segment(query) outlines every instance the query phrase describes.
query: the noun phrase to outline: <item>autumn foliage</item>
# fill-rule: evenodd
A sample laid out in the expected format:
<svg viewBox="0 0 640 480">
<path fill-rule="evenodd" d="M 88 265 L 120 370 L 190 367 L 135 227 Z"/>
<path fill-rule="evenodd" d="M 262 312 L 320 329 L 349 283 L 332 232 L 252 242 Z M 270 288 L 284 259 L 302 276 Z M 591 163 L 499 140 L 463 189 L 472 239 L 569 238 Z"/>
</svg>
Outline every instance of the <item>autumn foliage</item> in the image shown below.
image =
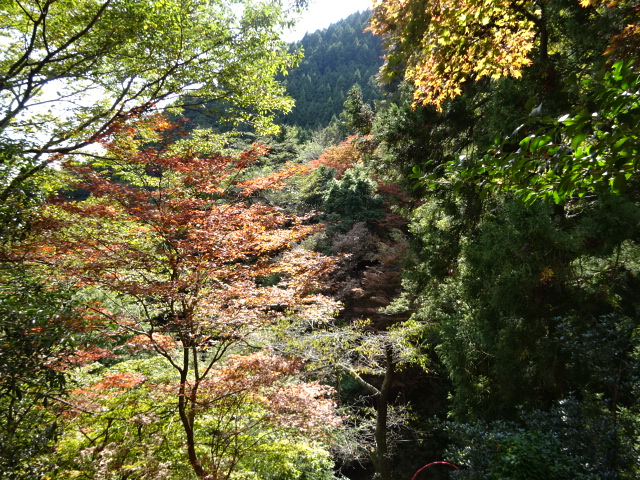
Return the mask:
<svg viewBox="0 0 640 480">
<path fill-rule="evenodd" d="M 276 208 L 252 201 L 251 196 L 256 190 L 278 187 L 287 177 L 300 173 L 300 166 L 293 166 L 270 176 L 247 180 L 240 175 L 265 152 L 259 145 L 234 157 L 217 154 L 203 155 L 183 149 L 175 152 L 170 126 L 162 117 L 151 117 L 137 126 L 128 125 L 102 143 L 114 157 L 105 164 L 67 164 L 67 168 L 78 177 L 77 186 L 92 193 L 90 198 L 81 202 L 58 201 L 50 206 L 39 223 L 40 235 L 28 247 L 33 261 L 41 261 L 81 285 L 93 285 L 131 297 L 142 307 L 142 320 L 130 316 L 109 318 L 126 330 L 146 337 L 158 350 L 165 350 L 159 342 L 154 343 L 153 335 L 162 332 L 176 332 L 185 345 L 196 345 L 199 340 L 213 334 L 231 337 L 249 325 L 258 326 L 269 316 L 266 311 L 270 305 L 287 305 L 308 293 L 308 277 L 321 278 L 329 266 L 329 259 L 302 252 L 287 253 L 292 245 L 322 227 L 305 223 L 305 218 L 291 216 Z M 260 280 L 276 274 L 282 279 L 278 286 L 264 286 Z M 151 130 L 152 138 L 141 138 L 141 129 Z M 284 260 L 274 261 L 276 254 Z"/>
<path fill-rule="evenodd" d="M 323 165 L 328 168 L 332 168 L 336 170 L 335 178 L 339 180 L 346 170 L 363 161 L 363 157 L 361 152 L 355 145 L 355 137 L 351 137 L 338 145 L 327 148 L 319 158 L 309 163 L 309 168 L 316 168 Z"/>
<path fill-rule="evenodd" d="M 535 2 L 513 2 L 509 0 L 489 1 L 468 0 L 463 2 L 447 0 L 434 1 L 376 0 L 370 30 L 383 37 L 387 51 L 382 72 L 383 77 L 390 78 L 403 71 L 404 78 L 415 86 L 414 104 L 434 104 L 439 110 L 444 101 L 461 93 L 462 83 L 471 78 L 476 79 L 487 76 L 495 79 L 505 76 L 521 77 L 523 68 L 531 63 L 529 55 L 534 47 L 536 14 Z"/>
<path fill-rule="evenodd" d="M 331 259 L 291 247 L 295 244 L 322 227 L 253 199 L 258 190 L 281 188 L 288 178 L 304 170 L 299 166 L 290 166 L 272 175 L 248 178 L 247 171 L 266 150 L 259 145 L 235 155 L 199 153 L 193 144 L 177 135 L 175 126 L 159 115 L 127 121 L 100 141 L 107 153 L 106 159 L 90 163 L 67 162 L 65 167 L 77 177 L 77 187 L 91 194 L 85 201 L 56 200 L 44 210 L 37 225 L 38 234 L 13 252 L 52 275 L 72 282 L 90 292 L 99 292 L 106 299 L 92 308 L 108 338 L 128 338 L 119 348 L 133 355 L 148 352 L 164 358 L 174 371 L 172 383 L 152 387 L 177 402 L 189 463 L 198 478 L 227 478 L 233 469 L 225 453 L 204 455 L 197 447 L 199 417 L 212 407 L 221 408 L 232 398 L 257 401 L 274 414 L 259 416 L 265 421 L 278 421 L 311 432 L 325 431 L 332 423 L 332 402 L 321 400 L 331 392 L 318 384 L 300 382 L 262 391 L 279 377 L 294 377 L 293 363 L 273 355 L 238 356 L 228 359 L 224 368 L 218 366 L 232 351 L 241 352 L 251 343 L 253 351 L 260 343 L 261 328 L 287 312 L 319 318 L 330 313 L 336 304 L 318 294 L 318 282 L 333 268 Z M 113 396 L 146 385 L 146 376 L 135 372 L 106 375 L 83 394 L 85 412 L 92 410 L 91 391 Z M 311 420 L 321 412 L 328 421 Z"/>
</svg>

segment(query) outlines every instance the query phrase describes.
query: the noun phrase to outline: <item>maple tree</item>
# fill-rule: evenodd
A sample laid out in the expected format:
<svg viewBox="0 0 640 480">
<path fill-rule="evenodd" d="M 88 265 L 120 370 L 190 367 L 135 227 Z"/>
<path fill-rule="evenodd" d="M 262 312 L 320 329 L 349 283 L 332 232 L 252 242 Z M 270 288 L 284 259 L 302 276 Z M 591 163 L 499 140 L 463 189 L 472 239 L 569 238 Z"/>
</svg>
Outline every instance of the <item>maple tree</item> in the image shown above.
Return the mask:
<svg viewBox="0 0 640 480">
<path fill-rule="evenodd" d="M 441 112 L 443 102 L 462 93 L 464 83 L 487 77 L 494 80 L 510 76 L 516 78 L 522 77 L 526 67 L 536 60 L 548 70 L 547 75 L 554 77 L 551 54 L 556 51 L 552 42 L 558 42 L 563 36 L 562 20 L 556 25 L 557 20 L 568 16 L 570 10 L 586 10 L 585 18 L 626 17 L 630 23 L 619 32 L 602 31 L 603 36 L 612 35 L 608 52 L 632 57 L 638 42 L 638 30 L 634 2 L 610 2 L 606 0 L 577 0 L 573 3 L 529 0 L 466 0 L 462 2 L 447 0 L 432 1 L 376 0 L 373 5 L 373 13 L 369 29 L 375 34 L 382 36 L 386 50 L 385 61 L 380 73 L 383 81 L 402 78 L 414 85 L 414 105 L 433 105 Z"/>
<path fill-rule="evenodd" d="M 268 478 L 276 472 L 279 478 L 324 478 L 321 473 L 331 470 L 324 432 L 338 424 L 328 387 L 312 382 L 296 382 L 302 363 L 266 352 L 231 356 L 215 368 L 202 385 L 198 403 L 198 428 L 193 432 L 206 469 L 213 478 L 227 478 L 232 474 Z M 130 478 L 158 479 L 165 478 L 193 478 L 182 447 L 181 426 L 175 419 L 175 395 L 179 386 L 169 381 L 173 368 L 167 360 L 157 355 L 149 358 L 125 361 L 97 374 L 84 370 L 76 373 L 75 380 L 83 385 L 71 393 L 70 400 L 78 408 L 67 413 L 65 433 L 58 444 L 61 468 L 58 478 L 65 478 L 79 471 L 93 479 L 113 478 L 125 474 Z M 273 462 L 288 464 L 280 459 L 281 454 L 297 464 L 298 474 L 280 465 L 274 466 Z"/>
<path fill-rule="evenodd" d="M 400 230 L 403 224 L 394 214 L 384 209 L 382 199 L 372 196 L 377 191 L 392 195 L 399 193 L 395 186 L 377 182 L 366 174 L 362 164 L 362 155 L 355 142 L 351 141 L 331 148 L 313 164 L 326 167 L 332 164 L 339 166 L 354 162 L 341 179 L 333 183 L 326 193 L 324 209 L 342 222 L 342 229 L 329 229 L 331 250 L 341 257 L 331 279 L 332 293 L 343 303 L 338 320 L 312 324 L 307 321 L 292 321 L 280 334 L 286 351 L 292 351 L 308 361 L 313 371 L 321 371 L 331 379 L 331 384 L 357 384 L 358 401 L 345 407 L 349 412 L 347 422 L 350 428 L 345 430 L 337 451 L 347 461 L 372 462 L 377 476 L 386 480 L 393 478 L 393 454 L 402 431 L 406 433 L 407 409 L 395 399 L 400 369 L 410 364 L 428 361 L 410 343 L 411 333 L 403 325 L 404 315 L 396 316 L 381 311 L 400 290 L 400 267 L 406 255 L 406 241 Z M 354 216 L 367 217 L 372 221 L 355 221 Z M 385 232 L 385 236 L 378 236 L 372 231 Z"/>
<path fill-rule="evenodd" d="M 404 326 L 415 330 L 417 342 L 433 347 L 435 367 L 452 383 L 440 395 L 441 414 L 455 421 L 441 429 L 448 438 L 447 459 L 455 443 L 458 456 L 449 458 L 466 467 L 458 474 L 462 477 L 561 478 L 566 475 L 637 477 L 637 381 L 625 378 L 635 367 L 634 345 L 624 327 L 635 329 L 636 290 L 626 288 L 627 282 L 636 281 L 637 206 L 637 89 L 637 2 L 559 0 L 539 1 L 409 1 L 376 2 L 372 29 L 383 36 L 387 49 L 383 80 L 396 80 L 396 103 L 378 111 L 372 132 L 385 170 L 395 169 L 410 184 L 419 183 L 411 193 L 418 202 L 407 208 L 412 247 L 403 280 L 403 294 L 386 311 L 413 316 Z M 433 415 L 424 390 L 412 398 L 427 418 Z M 423 451 L 426 458 L 439 450 L 438 439 Z M 416 458 L 408 448 L 403 455 L 406 464 Z M 466 434 L 457 439 L 456 427 Z"/>
<path fill-rule="evenodd" d="M 346 170 L 363 161 L 362 153 L 356 148 L 355 141 L 356 137 L 352 136 L 345 141 L 338 145 L 332 146 L 326 149 L 317 159 L 310 162 L 309 165 L 310 168 L 317 168 L 323 165 L 328 168 L 336 170 L 335 178 L 340 179 Z"/>
<path fill-rule="evenodd" d="M 128 119 L 116 124 L 100 140 L 106 152 L 103 159 L 92 164 L 68 162 L 64 166 L 78 178 L 77 185 L 92 195 L 83 201 L 56 200 L 42 211 L 33 236 L 12 251 L 51 276 L 72 281 L 103 300 L 92 309 L 102 321 L 105 342 L 112 341 L 111 349 L 118 347 L 118 337 L 127 337 L 126 347 L 133 353 L 160 355 L 172 368 L 175 376 L 170 387 L 185 440 L 188 461 L 197 478 L 228 478 L 234 465 L 223 468 L 214 449 L 204 452 L 197 441 L 200 420 L 209 405 L 226 398 L 213 377 L 220 374 L 217 367 L 231 352 L 251 351 L 261 344 L 260 329 L 290 310 L 309 318 L 322 318 L 336 308 L 335 303 L 316 293 L 323 276 L 331 270 L 332 259 L 290 247 L 322 227 L 254 200 L 258 190 L 281 187 L 287 179 L 305 169 L 295 164 L 271 175 L 247 179 L 242 175 L 265 151 L 259 145 L 239 154 L 201 153 L 202 140 L 181 139 L 174 126 L 159 114 Z M 296 398 L 312 413 L 328 391 L 302 383 L 288 387 L 289 407 L 283 406 L 291 419 Z M 267 362 L 245 370 L 238 382 L 238 391 L 250 392 L 258 371 L 270 369 Z M 106 377 L 103 382 L 116 381 L 116 387 L 126 390 L 139 386 L 142 376 Z M 209 147 L 214 150 L 220 145 L 213 140 Z M 316 421 L 312 428 L 322 428 Z"/>
<path fill-rule="evenodd" d="M 95 303 L 78 296 L 78 289 L 70 282 L 41 275 L 12 253 L 13 242 L 24 239 L 25 231 L 16 236 L 3 236 L 0 246 L 0 469 L 7 478 L 18 479 L 39 479 L 50 470 L 54 461 L 51 455 L 55 441 L 61 430 L 60 405 L 65 405 L 69 385 L 67 373 L 78 365 L 114 356 L 110 350 L 101 347 L 99 335 L 95 335 L 97 326 L 103 320 L 95 315 Z"/>
<path fill-rule="evenodd" d="M 541 28 L 542 4 L 534 1 L 515 2 L 508 0 L 467 0 L 463 2 L 445 0 L 437 1 L 379 0 L 374 2 L 370 29 L 376 34 L 382 36 L 387 51 L 381 73 L 383 78 L 391 79 L 403 74 L 405 79 L 415 85 L 414 104 L 434 104 L 439 110 L 444 101 L 461 93 L 462 84 L 470 78 L 513 76 L 518 77 L 522 75 L 522 69 L 530 63 L 529 55 L 532 51 L 537 33 L 536 28 Z"/>
<path fill-rule="evenodd" d="M 352 320 L 346 327 L 338 322 L 328 322 L 313 325 L 313 329 L 309 328 L 309 323 L 302 321 L 287 323 L 279 335 L 286 350 L 293 351 L 306 360 L 314 370 L 323 372 L 338 385 L 346 378 L 356 383 L 362 394 L 359 403 L 368 405 L 372 399 L 375 406 L 369 408 L 353 407 L 347 421 L 352 423 L 352 428 L 345 432 L 346 437 L 338 448 L 344 451 L 349 461 L 368 458 L 373 464 L 377 475 L 386 480 L 393 478 L 392 455 L 400 431 L 407 426 L 407 406 L 399 405 L 395 398 L 394 382 L 402 368 L 413 363 L 427 361 L 424 357 L 420 357 L 417 349 L 411 342 L 411 335 L 400 322 L 384 331 L 375 328 L 370 320 Z"/>
</svg>

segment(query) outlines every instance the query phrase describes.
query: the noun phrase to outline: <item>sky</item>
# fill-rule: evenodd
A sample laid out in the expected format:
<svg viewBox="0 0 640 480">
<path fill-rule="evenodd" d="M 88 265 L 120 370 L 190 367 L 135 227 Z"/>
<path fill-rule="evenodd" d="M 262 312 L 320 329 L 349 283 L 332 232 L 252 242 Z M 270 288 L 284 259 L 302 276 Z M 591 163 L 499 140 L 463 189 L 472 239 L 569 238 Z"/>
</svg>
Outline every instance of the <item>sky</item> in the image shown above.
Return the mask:
<svg viewBox="0 0 640 480">
<path fill-rule="evenodd" d="M 310 0 L 308 9 L 303 13 L 294 30 L 294 31 L 283 36 L 286 41 L 294 41 L 301 40 L 305 33 L 323 29 L 353 13 L 371 8 L 372 0 Z"/>
</svg>

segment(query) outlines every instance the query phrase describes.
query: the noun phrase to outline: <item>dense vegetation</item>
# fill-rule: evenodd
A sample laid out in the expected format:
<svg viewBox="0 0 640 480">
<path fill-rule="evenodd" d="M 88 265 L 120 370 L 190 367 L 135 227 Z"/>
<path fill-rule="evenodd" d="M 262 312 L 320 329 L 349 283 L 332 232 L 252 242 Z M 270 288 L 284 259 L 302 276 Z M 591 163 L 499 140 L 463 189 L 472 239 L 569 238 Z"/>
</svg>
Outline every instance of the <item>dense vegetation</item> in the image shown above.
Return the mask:
<svg viewBox="0 0 640 480">
<path fill-rule="evenodd" d="M 6 50 L 0 54 L 0 198 L 0 479 L 256 479 L 407 478 L 432 461 L 419 478 L 502 479 L 636 479 L 640 474 L 640 216 L 638 172 L 640 97 L 638 3 L 583 0 L 444 2 L 387 0 L 304 39 L 294 48 L 275 38 L 296 7 L 269 1 L 232 10 L 226 1 L 110 1 L 31 0 L 1 4 L 0 19 Z M 296 49 L 302 45 L 307 57 L 296 67 Z M 381 89 L 369 79 L 380 68 Z"/>
<path fill-rule="evenodd" d="M 280 73 L 276 77 L 286 89 L 286 93 L 296 102 L 291 112 L 279 114 L 278 121 L 282 124 L 298 128 L 300 136 L 309 137 L 310 132 L 327 127 L 332 122 L 336 127 L 349 91 L 355 87 L 360 88 L 364 101 L 371 104 L 383 98 L 375 78 L 382 64 L 382 44 L 380 38 L 366 31 L 371 12 L 355 13 L 325 29 L 306 34 L 301 40 L 289 45 L 292 55 L 302 53 L 303 57 L 295 68 L 290 70 L 285 74 Z M 228 106 L 225 101 L 217 100 L 202 105 L 194 102 L 184 102 L 189 104 L 183 113 L 191 127 L 222 129 L 230 128 L 225 122 L 228 116 Z"/>
<path fill-rule="evenodd" d="M 325 29 L 306 34 L 301 40 L 293 45 L 294 50 L 302 48 L 304 57 L 299 66 L 282 79 L 288 93 L 296 102 L 292 111 L 281 120 L 285 123 L 307 129 L 314 129 L 327 126 L 334 117 L 338 118 L 341 112 L 349 90 L 355 85 L 360 86 L 365 102 L 372 103 L 381 97 L 374 78 L 382 64 L 382 47 L 380 39 L 369 32 L 365 32 L 371 12 L 357 12 Z"/>
</svg>

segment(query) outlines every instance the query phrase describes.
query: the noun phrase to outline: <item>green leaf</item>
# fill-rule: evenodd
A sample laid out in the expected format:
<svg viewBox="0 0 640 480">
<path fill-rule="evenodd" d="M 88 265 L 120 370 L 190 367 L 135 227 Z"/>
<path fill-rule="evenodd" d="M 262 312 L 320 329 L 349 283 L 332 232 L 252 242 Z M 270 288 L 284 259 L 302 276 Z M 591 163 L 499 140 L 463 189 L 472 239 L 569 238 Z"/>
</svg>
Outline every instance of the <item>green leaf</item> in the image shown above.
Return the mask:
<svg viewBox="0 0 640 480">
<path fill-rule="evenodd" d="M 571 140 L 571 147 L 573 150 L 577 150 L 580 144 L 587 138 L 588 134 L 583 132 L 574 136 Z"/>
<path fill-rule="evenodd" d="M 629 139 L 629 137 L 623 137 L 614 143 L 613 148 L 614 151 L 618 151 Z"/>
<path fill-rule="evenodd" d="M 614 193 L 619 194 L 623 193 L 626 188 L 626 177 L 624 173 L 617 173 L 611 181 L 611 188 Z"/>
</svg>

